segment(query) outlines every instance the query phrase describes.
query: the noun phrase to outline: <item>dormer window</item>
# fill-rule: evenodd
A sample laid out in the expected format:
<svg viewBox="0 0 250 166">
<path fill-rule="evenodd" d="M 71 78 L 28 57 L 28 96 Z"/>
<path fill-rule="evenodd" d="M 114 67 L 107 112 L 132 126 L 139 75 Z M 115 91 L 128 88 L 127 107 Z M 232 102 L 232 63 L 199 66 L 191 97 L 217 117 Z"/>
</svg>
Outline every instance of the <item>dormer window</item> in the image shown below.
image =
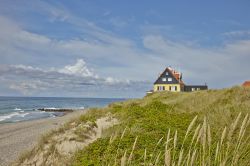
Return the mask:
<svg viewBox="0 0 250 166">
<path fill-rule="evenodd" d="M 168 81 L 171 82 L 172 80 L 171 76 L 170 78 L 169 76 Z"/>
<path fill-rule="evenodd" d="M 166 78 L 162 78 L 162 81 L 165 82 L 168 80 Z"/>
</svg>

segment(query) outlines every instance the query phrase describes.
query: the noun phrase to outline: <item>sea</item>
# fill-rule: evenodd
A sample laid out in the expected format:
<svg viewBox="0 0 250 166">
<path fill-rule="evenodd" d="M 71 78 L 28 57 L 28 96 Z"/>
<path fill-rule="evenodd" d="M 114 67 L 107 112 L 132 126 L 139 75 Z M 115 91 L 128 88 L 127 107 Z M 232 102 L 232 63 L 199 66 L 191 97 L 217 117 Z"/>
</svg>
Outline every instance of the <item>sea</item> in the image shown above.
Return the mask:
<svg viewBox="0 0 250 166">
<path fill-rule="evenodd" d="M 53 118 L 59 116 L 63 116 L 64 113 L 60 112 L 49 112 L 41 111 L 38 109 L 73 109 L 76 111 L 85 109 L 93 107 L 102 107 L 106 106 L 111 103 L 125 100 L 127 99 L 113 98 L 75 98 L 53 97 L 0 97 L 0 123 L 13 123 L 22 121 L 26 121 L 45 118 Z"/>
</svg>

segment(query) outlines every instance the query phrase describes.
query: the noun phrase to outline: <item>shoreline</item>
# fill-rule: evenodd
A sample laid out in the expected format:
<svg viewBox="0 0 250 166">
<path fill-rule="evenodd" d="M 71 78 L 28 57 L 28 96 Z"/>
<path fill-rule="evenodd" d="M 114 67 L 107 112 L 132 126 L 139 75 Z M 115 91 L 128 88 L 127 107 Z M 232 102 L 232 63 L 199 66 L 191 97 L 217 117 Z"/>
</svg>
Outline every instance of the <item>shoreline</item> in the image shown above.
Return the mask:
<svg viewBox="0 0 250 166">
<path fill-rule="evenodd" d="M 27 121 L 18 122 L 14 123 L 0 123 L 0 166 L 4 166 L 9 164 L 17 159 L 24 152 L 31 149 L 37 144 L 42 135 L 47 133 L 51 130 L 59 128 L 60 126 L 69 121 L 72 119 L 76 118 L 83 114 L 88 110 L 86 108 L 85 110 L 70 112 L 66 112 L 63 116 L 59 116 L 51 118 L 46 118 Z"/>
</svg>

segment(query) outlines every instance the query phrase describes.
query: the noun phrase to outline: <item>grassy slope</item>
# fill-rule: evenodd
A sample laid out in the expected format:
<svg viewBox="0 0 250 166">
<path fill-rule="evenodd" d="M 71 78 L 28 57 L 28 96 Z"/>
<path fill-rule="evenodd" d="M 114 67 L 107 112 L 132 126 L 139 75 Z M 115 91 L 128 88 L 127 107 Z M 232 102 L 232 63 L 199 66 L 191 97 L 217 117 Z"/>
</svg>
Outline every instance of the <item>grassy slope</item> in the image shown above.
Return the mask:
<svg viewBox="0 0 250 166">
<path fill-rule="evenodd" d="M 162 137 L 165 141 L 166 139 L 168 128 L 172 131 L 170 136 L 173 136 L 174 131 L 178 129 L 178 139 L 183 139 L 189 124 L 196 115 L 198 115 L 198 122 L 202 122 L 205 115 L 211 127 L 213 140 L 219 139 L 221 132 L 226 125 L 229 126 L 239 113 L 240 111 L 244 115 L 250 112 L 250 89 L 246 89 L 239 87 L 233 87 L 235 88 L 220 90 L 212 90 L 189 93 L 174 93 L 164 92 L 151 94 L 141 99 L 111 104 L 108 108 L 97 110 L 99 111 L 110 112 L 120 120 L 120 124 L 106 131 L 103 138 L 99 139 L 86 148 L 75 155 L 73 165 L 114 165 L 116 162 L 119 166 L 121 158 L 125 151 L 130 154 L 136 137 L 139 136 L 133 152 L 133 160 L 132 165 L 140 165 L 144 161 L 143 156 L 146 148 L 148 156 L 146 159 L 152 163 L 159 158 L 159 164 L 163 165 L 164 157 L 163 153 L 158 156 L 158 152 L 164 151 L 165 147 L 163 143 L 157 143 Z M 241 160 L 245 163 L 250 154 L 248 153 L 246 158 Z M 177 148 L 177 152 L 181 147 L 181 143 L 178 143 Z M 126 127 L 124 136 L 120 139 L 121 135 Z M 188 146 L 188 144 L 184 144 L 184 148 Z M 249 143 L 246 148 L 249 150 Z M 211 147 L 215 149 L 215 144 Z M 95 109 L 95 115 L 97 112 Z"/>
</svg>

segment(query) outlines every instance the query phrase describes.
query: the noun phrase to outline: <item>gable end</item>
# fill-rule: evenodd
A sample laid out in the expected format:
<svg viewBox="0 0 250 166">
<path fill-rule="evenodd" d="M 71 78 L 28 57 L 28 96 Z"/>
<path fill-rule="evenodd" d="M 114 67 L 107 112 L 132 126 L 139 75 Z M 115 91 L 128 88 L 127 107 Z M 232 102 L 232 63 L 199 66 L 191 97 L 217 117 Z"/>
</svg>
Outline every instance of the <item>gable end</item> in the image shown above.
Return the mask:
<svg viewBox="0 0 250 166">
<path fill-rule="evenodd" d="M 179 84 L 179 82 L 173 74 L 172 71 L 170 71 L 167 67 L 164 71 L 155 82 L 154 84 Z"/>
</svg>

